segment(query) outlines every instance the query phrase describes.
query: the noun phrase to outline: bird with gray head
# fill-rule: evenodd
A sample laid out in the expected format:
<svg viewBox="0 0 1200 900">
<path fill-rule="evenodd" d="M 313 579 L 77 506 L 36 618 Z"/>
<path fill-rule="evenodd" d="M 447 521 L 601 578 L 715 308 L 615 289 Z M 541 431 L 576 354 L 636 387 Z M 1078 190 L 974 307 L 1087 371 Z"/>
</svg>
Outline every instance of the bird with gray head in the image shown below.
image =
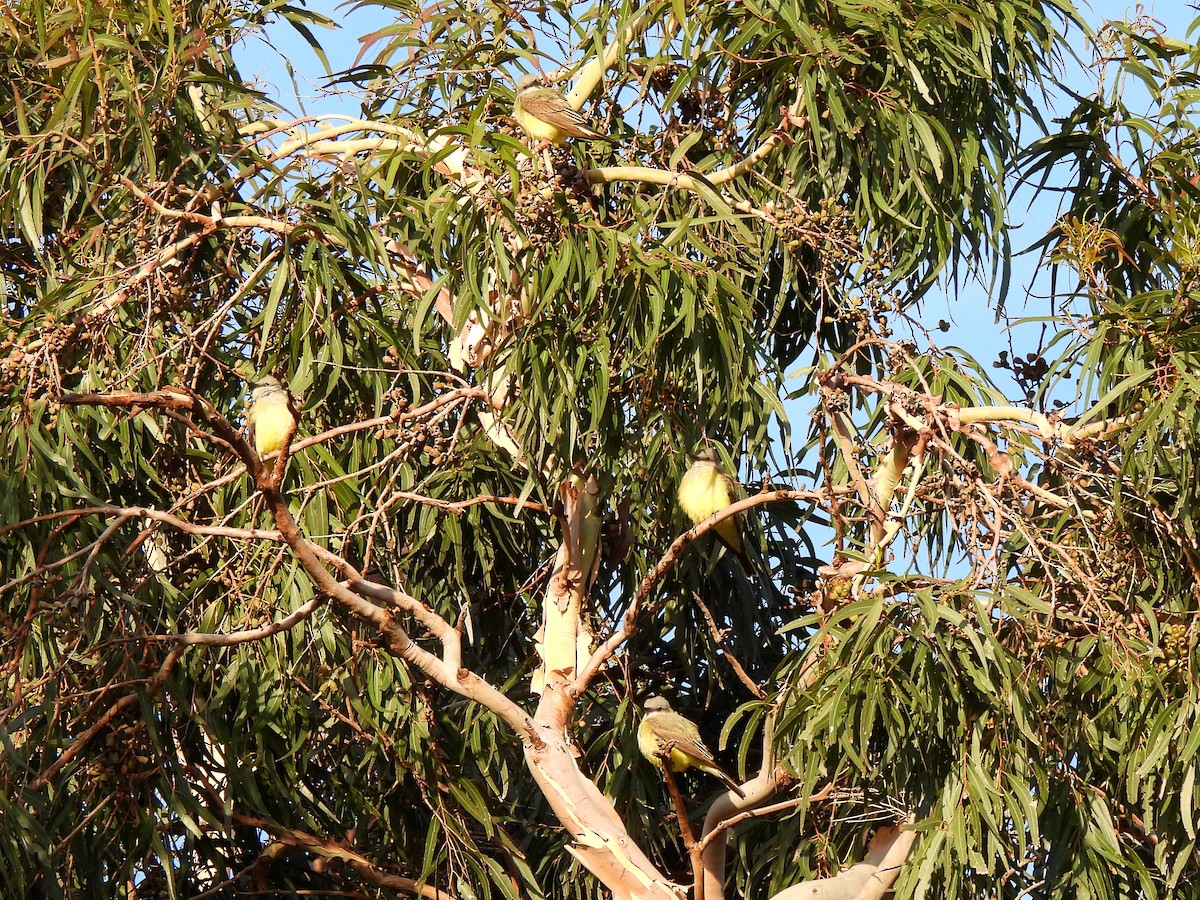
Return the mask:
<svg viewBox="0 0 1200 900">
<path fill-rule="evenodd" d="M 639 749 L 644 756 L 658 767 L 668 764 L 672 772 L 681 772 L 692 766 L 717 777 L 733 792 L 744 798 L 745 794 L 734 778 L 716 762 L 711 752 L 705 745 L 694 722 L 672 710 L 668 701 L 659 695 L 647 699 L 637 736 Z"/>
<path fill-rule="evenodd" d="M 554 89 L 542 86 L 540 75 L 532 73 L 519 78 L 514 104 L 514 117 L 526 133 L 536 141 L 549 141 L 558 145 L 565 144 L 567 138 L 578 138 L 614 142 L 612 138 L 594 129 L 583 115 L 571 106 L 563 95 Z"/>
<path fill-rule="evenodd" d="M 251 399 L 246 418 L 249 434 L 257 453 L 261 457 L 280 449 L 295 420 L 290 407 L 290 396 L 278 378 L 268 375 L 252 383 Z"/>
</svg>

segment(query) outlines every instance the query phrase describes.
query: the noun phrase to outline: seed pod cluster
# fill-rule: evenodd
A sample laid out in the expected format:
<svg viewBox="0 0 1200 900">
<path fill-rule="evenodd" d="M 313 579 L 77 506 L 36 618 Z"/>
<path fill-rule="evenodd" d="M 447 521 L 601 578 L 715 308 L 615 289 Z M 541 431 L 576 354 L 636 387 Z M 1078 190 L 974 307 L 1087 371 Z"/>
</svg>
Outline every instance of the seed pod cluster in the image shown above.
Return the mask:
<svg viewBox="0 0 1200 900">
<path fill-rule="evenodd" d="M 74 322 L 60 322 L 51 314 L 43 318 L 35 333 L 12 333 L 0 338 L 0 392 L 8 391 L 19 384 L 25 393 L 46 394 L 52 386 L 51 375 L 79 372 L 78 367 L 63 373 L 60 369 L 59 357 L 65 349 L 73 347 L 80 338 L 90 338 L 88 334 L 80 335 L 78 327 Z"/>
<path fill-rule="evenodd" d="M 1190 636 L 1187 625 L 1182 623 L 1172 623 L 1164 627 L 1161 636 L 1162 663 L 1164 668 L 1173 668 L 1185 660 L 1189 653 Z"/>
</svg>

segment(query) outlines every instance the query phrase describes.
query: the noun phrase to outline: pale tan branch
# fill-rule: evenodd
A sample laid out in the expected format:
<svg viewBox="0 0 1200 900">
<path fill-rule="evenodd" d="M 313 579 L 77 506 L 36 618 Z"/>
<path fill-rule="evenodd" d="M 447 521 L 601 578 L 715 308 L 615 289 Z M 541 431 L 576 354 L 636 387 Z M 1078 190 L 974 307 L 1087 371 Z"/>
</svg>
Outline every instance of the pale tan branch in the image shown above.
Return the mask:
<svg viewBox="0 0 1200 900">
<path fill-rule="evenodd" d="M 180 210 L 167 207 L 159 202 L 124 175 L 117 175 L 121 184 L 161 217 L 188 222 L 199 225 L 205 229 L 204 233 L 212 233 L 221 228 L 255 228 L 285 235 L 290 234 L 301 226 L 295 223 L 284 222 L 264 216 L 244 215 L 235 216 L 207 215 L 188 210 Z"/>
<path fill-rule="evenodd" d="M 584 103 L 599 87 L 603 80 L 604 73 L 625 56 L 628 45 L 637 38 L 650 23 L 654 13 L 659 10 L 670 10 L 669 4 L 649 3 L 632 18 L 617 37 L 608 44 L 601 56 L 588 62 L 581 70 L 572 89 L 567 96 L 568 103 L 576 110 L 581 109 Z"/>
<path fill-rule="evenodd" d="M 876 566 L 881 564 L 885 552 L 898 535 L 915 499 L 924 472 L 926 440 L 922 437 L 915 442 L 918 449 L 905 496 L 899 511 L 894 513 L 888 512 L 879 537 L 866 547 L 866 554 Z M 890 453 L 891 460 L 888 473 L 894 473 L 897 483 L 905 465 L 895 458 L 895 453 Z M 854 576 L 855 597 L 860 592 L 863 584 L 862 576 Z M 881 499 L 881 506 L 886 512 L 897 485 L 892 484 L 886 505 Z M 909 458 L 909 450 L 905 443 L 904 464 Z M 901 436 L 897 435 L 896 440 L 899 441 Z M 877 475 L 877 483 L 881 476 Z"/>
<path fill-rule="evenodd" d="M 360 579 L 347 586 L 336 580 L 321 563 L 314 546 L 302 536 L 288 509 L 285 497 L 265 479 L 259 479 L 259 487 L 285 540 L 318 589 L 355 616 L 373 624 L 380 633 L 382 644 L 387 651 L 409 663 L 449 690 L 480 703 L 512 727 L 517 734 L 528 740 L 536 739 L 536 730 L 529 715 L 508 697 L 473 671 L 461 667 L 460 637 L 455 629 L 428 607 L 403 592 Z M 407 613 L 433 632 L 443 642 L 444 656 L 440 658 L 419 647 L 396 621 L 392 613 L 367 600 L 368 596 L 382 597 Z"/>
<path fill-rule="evenodd" d="M 318 594 L 285 617 L 271 622 L 257 628 L 229 633 L 216 633 L 188 632 L 172 635 L 152 636 L 150 640 L 161 641 L 175 641 L 184 646 L 200 646 L 223 647 L 264 640 L 274 635 L 289 630 L 309 618 L 313 612 L 326 602 L 328 598 L 323 595 Z"/>
<path fill-rule="evenodd" d="M 569 684 L 578 673 L 588 655 L 593 638 L 584 615 L 586 601 L 599 569 L 599 552 L 602 521 L 597 511 L 601 491 L 596 480 L 577 468 L 559 487 L 558 496 L 562 511 L 560 518 L 562 538 L 556 553 L 542 603 L 542 617 L 534 640 L 539 662 L 531 677 L 531 691 L 541 698 L 536 716 L 539 721 L 565 722 L 571 705 L 570 694 L 557 689 Z"/>
<path fill-rule="evenodd" d="M 1010 405 L 992 405 L 964 407 L 951 403 L 943 403 L 938 396 L 917 394 L 908 386 L 873 377 L 840 372 L 832 377 L 831 382 L 852 385 L 868 393 L 880 393 L 888 395 L 913 396 L 921 400 L 929 413 L 945 420 L 955 419 L 962 425 L 1020 423 L 1034 427 L 1038 436 L 1045 440 L 1058 440 L 1068 447 L 1083 440 L 1103 438 L 1114 432 L 1133 425 L 1143 416 L 1139 412 L 1075 427 L 1031 409 Z M 905 423 L 915 428 L 921 424 L 919 420 L 908 418 Z"/>
<path fill-rule="evenodd" d="M 690 191 L 703 195 L 705 189 L 719 188 L 749 173 L 781 144 L 787 140 L 783 129 L 788 126 L 807 124 L 807 119 L 798 115 L 800 103 L 786 112 L 783 121 L 760 145 L 736 163 L 708 174 L 677 172 L 643 166 L 614 166 L 589 169 L 586 173 L 588 184 L 609 184 L 626 182 L 658 185 Z"/>
<path fill-rule="evenodd" d="M 266 133 L 256 138 L 253 144 L 272 134 L 291 133 L 290 137 L 264 159 L 250 166 L 217 188 L 218 192 L 226 190 L 262 170 L 302 150 L 314 154 L 402 151 L 428 157 L 440 154 L 455 143 L 453 136 L 437 136 L 431 139 L 391 123 L 334 115 L 306 117 L 289 122 L 272 122 L 259 125 Z M 438 167 L 446 174 L 458 177 L 470 174 L 466 165 L 467 151 L 459 146 L 439 160 Z M 384 134 L 392 137 L 343 142 L 335 140 L 346 134 L 371 132 Z M 310 133 L 299 128 L 307 121 L 342 121 L 338 124 L 328 125 Z"/>
<path fill-rule="evenodd" d="M 287 122 L 283 122 L 275 119 L 262 119 L 247 123 L 239 128 L 239 135 L 254 138 L 245 145 L 246 150 L 279 134 L 292 132 L 301 125 L 310 122 L 321 121 L 324 117 L 317 115 L 310 115 Z M 235 175 L 211 189 L 208 193 L 213 198 L 224 195 L 281 159 L 277 151 L 273 151 L 241 170 Z"/>
<path fill-rule="evenodd" d="M 758 818 L 793 809 L 799 806 L 816 804 L 828 798 L 834 793 L 834 787 L 831 783 L 819 791 L 806 797 L 799 797 L 742 811 L 728 818 L 716 822 L 712 829 L 707 831 L 700 843 L 703 850 L 727 830 L 747 820 Z"/>
<path fill-rule="evenodd" d="M 541 742 L 526 743 L 525 752 L 527 764 L 552 809 L 574 840 L 566 849 L 612 892 L 613 900 L 683 900 L 686 890 L 662 876 L 629 835 L 610 798 L 606 797 L 579 769 L 577 761 L 580 754 L 570 743 L 561 723 L 541 721 L 538 725 Z"/>
<path fill-rule="evenodd" d="M 460 515 L 468 508 L 482 504 L 512 505 L 533 511 L 549 514 L 552 510 L 544 505 L 514 496 L 484 495 L 460 501 L 450 501 L 405 491 L 395 491 L 391 496 L 421 504 L 432 506 L 455 515 Z"/>
<path fill-rule="evenodd" d="M 1064 445 L 1071 446 L 1085 440 L 1100 440 L 1105 439 L 1115 432 L 1131 427 L 1141 420 L 1146 414 L 1140 411 L 1126 415 L 1120 416 L 1105 420 L 1101 420 L 1076 427 L 1064 427 L 1062 438 Z"/>
<path fill-rule="evenodd" d="M 824 380 L 827 388 L 853 387 L 866 392 L 888 396 L 888 411 L 893 421 L 893 446 L 881 461 L 873 483 L 876 489 L 867 510 L 873 521 L 867 554 L 877 565 L 884 550 L 900 532 L 903 515 L 886 515 L 902 471 L 912 452 L 923 462 L 927 446 L 957 457 L 948 439 L 953 432 L 982 447 L 999 479 L 1057 509 L 1070 509 L 1070 501 L 1026 480 L 1018 471 L 1011 456 L 993 439 L 986 425 L 1012 428 L 1022 435 L 1036 436 L 1047 442 L 1059 441 L 1065 446 L 1092 437 L 1106 436 L 1136 420 L 1135 415 L 1073 429 L 1057 419 L 1026 408 L 1009 405 L 961 407 L 928 393 L 922 394 L 905 385 L 869 376 L 831 370 Z M 852 440 L 837 411 L 830 411 L 835 441 L 845 455 L 852 448 Z M 924 465 L 913 472 L 904 505 L 905 511 L 912 505 Z"/>
<path fill-rule="evenodd" d="M 839 410 L 833 409 L 829 413 L 832 435 L 835 443 L 847 468 L 850 482 L 856 491 L 863 506 L 869 511 L 877 507 L 866 477 L 858 463 L 854 450 L 855 442 L 851 430 L 853 426 L 848 416 Z"/>
<path fill-rule="evenodd" d="M 708 181 L 715 186 L 720 186 L 733 181 L 752 171 L 757 164 L 769 156 L 777 146 L 785 141 L 784 135 L 777 130 L 767 137 L 759 147 L 752 151 L 737 163 L 717 171 L 708 176 Z M 801 118 L 793 120 L 789 119 L 790 124 L 802 125 L 807 123 L 807 119 Z"/>
<path fill-rule="evenodd" d="M 690 174 L 643 166 L 611 166 L 589 169 L 586 173 L 588 184 L 612 184 L 626 182 L 658 185 L 697 192 L 708 186 L 704 177 L 697 173 L 695 177 Z"/>
<path fill-rule="evenodd" d="M 917 837 L 916 831 L 898 826 L 889 826 L 878 831 L 870 843 L 866 859 L 833 877 L 808 881 L 790 887 L 774 895 L 770 900 L 881 900 L 899 876 Z"/>
<path fill-rule="evenodd" d="M 1056 428 L 1045 415 L 1034 410 L 1013 406 L 959 407 L 957 414 L 958 420 L 964 424 L 989 423 L 998 423 L 1006 421 L 1018 421 L 1035 426 L 1040 436 L 1046 439 L 1052 438 L 1055 434 Z"/>
<path fill-rule="evenodd" d="M 283 538 L 278 530 L 251 528 L 239 528 L 227 526 L 212 526 L 195 524 L 172 514 L 145 507 L 112 507 L 113 514 L 135 516 L 139 516 L 162 522 L 186 533 L 199 536 L 211 536 L 242 540 L 257 540 L 281 542 Z"/>
<path fill-rule="evenodd" d="M 758 775 L 741 785 L 744 796 L 739 797 L 731 790 L 726 791 L 715 799 L 705 816 L 701 834 L 705 839 L 721 830 L 721 822 L 735 813 L 760 806 L 774 796 L 790 782 L 791 777 L 777 762 L 774 744 L 774 735 L 778 704 L 768 710 L 764 723 L 762 742 L 762 763 Z M 700 849 L 703 872 L 703 888 L 708 900 L 723 900 L 726 862 L 726 842 L 719 840 L 703 840 Z M 800 682 L 804 683 L 811 677 L 810 673 L 815 667 L 815 654 L 801 671 Z"/>
</svg>

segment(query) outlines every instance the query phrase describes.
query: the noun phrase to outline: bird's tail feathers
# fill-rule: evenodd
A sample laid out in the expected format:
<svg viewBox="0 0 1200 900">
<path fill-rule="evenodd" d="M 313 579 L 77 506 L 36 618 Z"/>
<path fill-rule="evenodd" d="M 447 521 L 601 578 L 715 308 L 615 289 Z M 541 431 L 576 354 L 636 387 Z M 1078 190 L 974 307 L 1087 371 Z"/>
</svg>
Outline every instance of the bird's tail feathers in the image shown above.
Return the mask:
<svg viewBox="0 0 1200 900">
<path fill-rule="evenodd" d="M 578 136 L 590 140 L 597 140 L 605 142 L 611 145 L 616 145 L 621 142 L 616 138 L 598 131 L 585 124 L 576 124 L 575 127 L 579 132 Z"/>
<path fill-rule="evenodd" d="M 745 546 L 738 547 L 731 543 L 714 530 L 716 537 L 736 562 L 743 575 L 749 580 L 753 580 L 757 571 L 755 563 L 748 554 Z M 743 543 L 745 543 L 745 535 L 743 535 Z"/>
<path fill-rule="evenodd" d="M 736 780 L 727 772 L 722 768 L 714 764 L 712 767 L 705 767 L 704 770 L 717 777 L 731 790 L 737 794 L 740 798 L 745 798 L 745 794 Z"/>
</svg>

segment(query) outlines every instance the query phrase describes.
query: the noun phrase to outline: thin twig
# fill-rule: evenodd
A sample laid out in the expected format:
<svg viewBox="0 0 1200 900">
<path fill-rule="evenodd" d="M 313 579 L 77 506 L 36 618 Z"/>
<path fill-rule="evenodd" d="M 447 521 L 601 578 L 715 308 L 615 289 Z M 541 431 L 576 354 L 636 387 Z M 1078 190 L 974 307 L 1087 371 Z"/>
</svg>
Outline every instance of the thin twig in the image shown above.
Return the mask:
<svg viewBox="0 0 1200 900">
<path fill-rule="evenodd" d="M 692 598 L 699 607 L 708 625 L 715 644 L 720 648 L 724 657 L 728 661 L 738 677 L 752 694 L 760 700 L 765 699 L 767 695 L 764 689 L 754 682 L 734 655 L 728 645 L 711 612 L 698 593 L 693 591 Z"/>
<path fill-rule="evenodd" d="M 31 786 L 33 790 L 39 790 L 46 786 L 53 777 L 82 751 L 122 710 L 139 702 L 141 695 L 134 691 L 119 699 L 96 722 L 80 735 L 61 753 L 56 761 L 35 778 Z M 170 651 L 157 671 L 146 684 L 147 693 L 154 694 L 159 690 L 176 662 L 185 651 L 186 647 L 176 646 Z"/>
</svg>

